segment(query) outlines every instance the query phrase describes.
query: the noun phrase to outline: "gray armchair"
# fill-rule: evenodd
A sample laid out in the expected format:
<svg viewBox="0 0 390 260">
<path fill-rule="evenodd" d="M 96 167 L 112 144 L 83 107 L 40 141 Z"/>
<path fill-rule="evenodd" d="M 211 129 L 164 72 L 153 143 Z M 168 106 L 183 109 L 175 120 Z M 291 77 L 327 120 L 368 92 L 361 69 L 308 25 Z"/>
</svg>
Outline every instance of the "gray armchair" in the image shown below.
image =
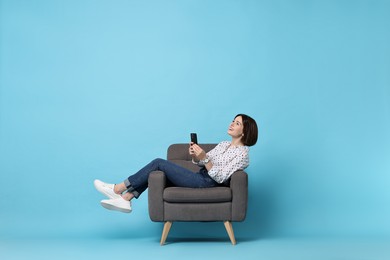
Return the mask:
<svg viewBox="0 0 390 260">
<path fill-rule="evenodd" d="M 207 188 L 192 188 L 174 187 L 170 186 L 163 171 L 156 171 L 150 174 L 148 182 L 149 188 L 148 194 L 149 214 L 152 221 L 157 222 L 165 222 L 161 239 L 160 244 L 164 245 L 172 223 L 176 221 L 196 222 L 205 221 L 220 221 L 224 223 L 226 229 L 232 244 L 235 246 L 236 242 L 231 222 L 243 221 L 246 218 L 248 190 L 248 175 L 243 171 L 238 171 L 233 174 L 228 184 L 217 187 Z M 191 162 L 191 157 L 188 153 L 188 144 L 173 144 L 168 149 L 167 159 L 186 168 L 196 171 L 200 168 Z M 207 152 L 215 147 L 217 144 L 199 144 Z"/>
</svg>

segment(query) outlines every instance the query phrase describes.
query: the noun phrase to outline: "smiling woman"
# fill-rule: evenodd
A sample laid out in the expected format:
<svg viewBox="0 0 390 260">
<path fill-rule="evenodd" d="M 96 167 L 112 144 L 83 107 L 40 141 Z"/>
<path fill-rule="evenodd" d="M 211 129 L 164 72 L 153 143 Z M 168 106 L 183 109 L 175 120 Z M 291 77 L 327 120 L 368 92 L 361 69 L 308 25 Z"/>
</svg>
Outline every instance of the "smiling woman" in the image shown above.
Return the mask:
<svg viewBox="0 0 390 260">
<path fill-rule="evenodd" d="M 132 211 L 131 204 L 131 200 L 138 197 L 147 189 L 149 176 L 151 172 L 159 170 L 164 172 L 168 180 L 175 186 L 182 187 L 199 188 L 214 187 L 223 184 L 228 181 L 232 174 L 238 170 L 243 170 L 249 166 L 249 147 L 256 144 L 258 136 L 258 130 L 256 121 L 248 115 L 242 114 L 238 114 L 230 125 L 227 132 L 231 137 L 231 141 L 225 141 L 221 142 L 213 149 L 206 153 L 197 143 L 190 143 L 188 151 L 192 158 L 192 161 L 200 167 L 199 172 L 194 172 L 190 170 L 163 159 L 156 159 L 152 161 L 136 173 L 130 176 L 121 183 L 117 184 L 109 184 L 96 179 L 94 182 L 95 188 L 109 199 L 101 200 L 101 205 L 108 209 L 128 213 Z"/>
</svg>

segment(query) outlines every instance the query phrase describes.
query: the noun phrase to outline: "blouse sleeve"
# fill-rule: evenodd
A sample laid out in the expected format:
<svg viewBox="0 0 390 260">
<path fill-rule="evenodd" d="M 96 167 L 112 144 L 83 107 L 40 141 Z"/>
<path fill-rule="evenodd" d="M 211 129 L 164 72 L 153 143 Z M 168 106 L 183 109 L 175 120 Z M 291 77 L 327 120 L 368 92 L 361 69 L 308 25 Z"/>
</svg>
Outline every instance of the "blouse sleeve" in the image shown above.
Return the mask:
<svg viewBox="0 0 390 260">
<path fill-rule="evenodd" d="M 232 174 L 236 171 L 245 169 L 249 164 L 249 155 L 248 150 L 243 150 L 245 151 L 241 151 L 234 156 L 230 161 L 220 164 L 213 164 L 213 166 L 208 172 L 208 173 L 216 182 L 221 183 L 222 183 L 229 179 Z"/>
</svg>

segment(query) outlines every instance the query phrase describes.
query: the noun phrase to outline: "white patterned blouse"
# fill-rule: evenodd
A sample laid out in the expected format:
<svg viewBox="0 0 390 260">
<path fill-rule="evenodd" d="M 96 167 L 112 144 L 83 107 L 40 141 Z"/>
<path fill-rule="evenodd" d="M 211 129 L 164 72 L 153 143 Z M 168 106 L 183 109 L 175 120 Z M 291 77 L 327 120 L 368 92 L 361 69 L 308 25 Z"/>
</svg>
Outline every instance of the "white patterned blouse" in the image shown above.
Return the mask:
<svg viewBox="0 0 390 260">
<path fill-rule="evenodd" d="M 238 170 L 243 170 L 248 167 L 249 163 L 249 146 L 232 146 L 230 141 L 222 141 L 213 149 L 206 154 L 207 158 L 211 161 L 213 166 L 208 172 L 209 176 L 217 182 L 222 183 L 229 179 L 234 172 Z M 202 162 L 199 162 L 198 165 L 202 166 Z"/>
</svg>

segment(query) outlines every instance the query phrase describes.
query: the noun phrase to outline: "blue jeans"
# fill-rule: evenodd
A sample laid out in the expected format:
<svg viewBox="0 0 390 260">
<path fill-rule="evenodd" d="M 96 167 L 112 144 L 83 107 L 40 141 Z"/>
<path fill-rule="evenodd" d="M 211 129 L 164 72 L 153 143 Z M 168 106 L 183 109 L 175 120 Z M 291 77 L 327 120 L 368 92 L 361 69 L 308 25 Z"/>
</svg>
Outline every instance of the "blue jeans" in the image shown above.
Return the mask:
<svg viewBox="0 0 390 260">
<path fill-rule="evenodd" d="M 163 159 L 155 159 L 148 164 L 136 173 L 130 176 L 124 180 L 128 192 L 131 192 L 137 199 L 141 193 L 145 191 L 148 186 L 148 179 L 151 172 L 156 171 L 162 171 L 165 173 L 167 180 L 175 186 L 182 187 L 199 188 L 214 187 L 220 185 L 215 181 L 208 175 L 207 170 L 203 167 L 197 172 L 193 172 L 185 168 Z"/>
</svg>

